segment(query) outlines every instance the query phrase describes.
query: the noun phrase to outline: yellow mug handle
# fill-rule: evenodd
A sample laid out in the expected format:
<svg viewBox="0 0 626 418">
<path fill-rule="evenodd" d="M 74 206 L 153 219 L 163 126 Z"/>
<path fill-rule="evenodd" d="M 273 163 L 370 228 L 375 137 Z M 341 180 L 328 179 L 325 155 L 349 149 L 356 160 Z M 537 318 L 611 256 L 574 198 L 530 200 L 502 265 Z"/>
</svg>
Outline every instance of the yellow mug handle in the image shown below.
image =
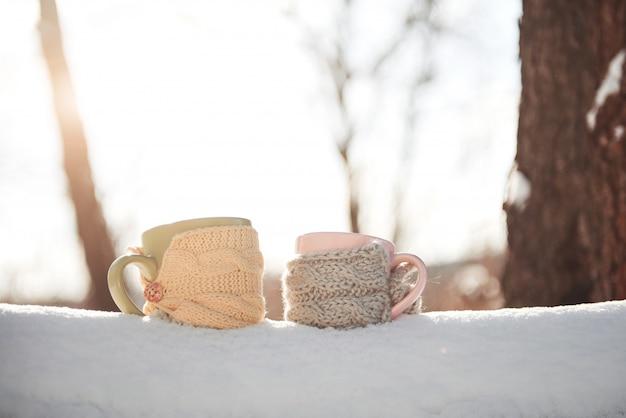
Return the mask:
<svg viewBox="0 0 626 418">
<path fill-rule="evenodd" d="M 140 270 L 145 278 L 149 281 L 155 280 L 158 274 L 158 268 L 156 259 L 152 257 L 138 254 L 127 254 L 119 257 L 112 263 L 108 271 L 108 284 L 110 293 L 114 301 L 120 310 L 124 313 L 134 314 L 143 316 L 145 314 L 135 304 L 130 297 L 124 285 L 123 275 L 123 271 L 126 266 L 130 264 L 135 264 Z"/>
</svg>

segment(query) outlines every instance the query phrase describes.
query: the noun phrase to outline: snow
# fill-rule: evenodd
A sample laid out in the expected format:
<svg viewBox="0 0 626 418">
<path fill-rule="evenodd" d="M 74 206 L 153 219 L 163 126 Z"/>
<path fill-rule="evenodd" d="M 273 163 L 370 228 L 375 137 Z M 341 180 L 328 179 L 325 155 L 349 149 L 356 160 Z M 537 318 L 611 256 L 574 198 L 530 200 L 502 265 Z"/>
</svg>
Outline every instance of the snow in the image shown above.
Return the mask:
<svg viewBox="0 0 626 418">
<path fill-rule="evenodd" d="M 158 319 L 122 314 L 37 306 L 0 305 L 0 416 L 100 417 L 111 416 L 329 417 L 334 416 L 400 417 L 485 417 L 496 416 L 519 417 L 610 417 L 626 415 L 626 301 L 582 305 L 477 311 L 431 312 L 415 316 L 402 316 L 395 322 L 351 330 L 319 329 L 271 319 L 247 328 L 221 331 L 173 324 Z"/>
<path fill-rule="evenodd" d="M 624 127 L 623 125 L 619 125 L 614 128 L 614 141 L 616 142 L 620 141 L 623 137 L 624 133 Z"/>
<path fill-rule="evenodd" d="M 521 211 L 525 208 L 531 193 L 531 184 L 528 178 L 518 169 L 517 164 L 515 164 L 509 176 L 507 195 L 506 202 Z"/>
<path fill-rule="evenodd" d="M 622 75 L 622 69 L 625 57 L 626 57 L 626 49 L 622 49 L 611 61 L 605 78 L 596 92 L 593 106 L 586 115 L 588 128 L 591 130 L 595 129 L 596 117 L 599 110 L 604 104 L 608 97 L 619 92 Z"/>
</svg>

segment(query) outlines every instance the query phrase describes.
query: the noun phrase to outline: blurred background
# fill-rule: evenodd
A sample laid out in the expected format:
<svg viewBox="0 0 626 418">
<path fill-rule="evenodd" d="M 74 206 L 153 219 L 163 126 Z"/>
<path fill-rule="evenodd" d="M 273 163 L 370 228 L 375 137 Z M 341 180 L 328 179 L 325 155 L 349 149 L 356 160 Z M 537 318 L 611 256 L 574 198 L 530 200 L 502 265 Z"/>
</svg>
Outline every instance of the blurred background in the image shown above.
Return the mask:
<svg viewBox="0 0 626 418">
<path fill-rule="evenodd" d="M 95 189 L 117 256 L 129 245 L 139 245 L 141 232 L 158 224 L 204 216 L 239 216 L 251 219 L 258 233 L 266 264 L 267 292 L 275 292 L 285 262 L 292 257 L 295 237 L 308 231 L 354 230 L 392 240 L 400 251 L 417 253 L 428 265 L 431 278 L 424 297 L 426 310 L 499 308 L 505 304 L 497 281 L 506 247 L 506 223 L 502 206 L 515 153 L 520 83 L 518 52 L 520 0 L 271 1 L 84 1 L 58 0 L 56 4 L 64 51 L 85 136 Z M 50 76 L 42 50 L 40 1 L 0 1 L 0 301 L 83 306 L 91 285 L 63 163 L 63 142 L 55 114 Z"/>
</svg>

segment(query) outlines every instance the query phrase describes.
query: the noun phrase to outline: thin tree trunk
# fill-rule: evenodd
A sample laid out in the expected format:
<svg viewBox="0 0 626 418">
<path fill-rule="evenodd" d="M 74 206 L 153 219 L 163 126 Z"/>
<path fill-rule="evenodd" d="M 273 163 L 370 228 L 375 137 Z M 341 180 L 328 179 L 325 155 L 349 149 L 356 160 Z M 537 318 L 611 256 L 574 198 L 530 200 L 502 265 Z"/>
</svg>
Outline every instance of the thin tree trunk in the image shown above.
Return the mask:
<svg viewBox="0 0 626 418">
<path fill-rule="evenodd" d="M 337 149 L 342 159 L 346 173 L 346 177 L 348 192 L 348 208 L 350 223 L 350 231 L 354 233 L 360 233 L 360 195 L 355 170 L 349 156 L 350 144 L 352 143 L 353 135 L 350 128 L 343 141 L 337 143 Z M 339 101 L 341 105 L 344 106 L 343 101 Z M 343 108 L 344 113 L 347 111 Z"/>
<path fill-rule="evenodd" d="M 102 310 L 118 310 L 109 294 L 106 277 L 109 266 L 115 257 L 114 247 L 111 241 L 100 204 L 96 197 L 89 159 L 86 139 L 77 108 L 75 96 L 63 50 L 61 33 L 55 0 L 40 0 L 41 18 L 39 27 L 43 52 L 50 74 L 54 106 L 63 142 L 64 166 L 68 182 L 70 195 L 75 209 L 78 233 L 83 245 L 86 262 L 91 276 L 91 291 L 85 303 L 87 308 Z"/>
<path fill-rule="evenodd" d="M 598 111 L 594 127 L 590 126 L 589 118 L 598 91 L 612 61 L 626 45 L 626 3 L 621 0 L 589 0 L 572 2 L 568 0 L 524 0 L 520 32 L 520 54 L 522 65 L 522 89 L 516 162 L 521 175 L 527 179 L 530 186 L 530 194 L 525 202 L 510 202 L 505 205 L 509 235 L 509 256 L 503 277 L 503 289 L 509 306 L 570 304 L 624 297 L 626 240 L 626 176 L 625 139 L 601 140 L 618 126 L 626 126 L 625 112 L 624 77 L 621 81 L 621 94 L 612 95 Z M 620 112 L 609 112 L 606 106 L 613 101 Z"/>
</svg>

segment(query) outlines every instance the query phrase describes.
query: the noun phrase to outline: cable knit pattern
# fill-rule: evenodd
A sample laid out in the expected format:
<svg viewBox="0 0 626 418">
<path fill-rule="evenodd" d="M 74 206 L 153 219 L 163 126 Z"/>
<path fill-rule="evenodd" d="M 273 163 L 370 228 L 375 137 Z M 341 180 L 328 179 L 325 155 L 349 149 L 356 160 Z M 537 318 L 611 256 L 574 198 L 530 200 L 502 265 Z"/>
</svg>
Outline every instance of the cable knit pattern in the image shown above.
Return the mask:
<svg viewBox="0 0 626 418">
<path fill-rule="evenodd" d="M 299 255 L 288 263 L 283 278 L 283 297 L 285 304 L 285 319 L 304 324 L 319 327 L 351 328 L 390 321 L 392 299 L 399 302 L 411 286 L 403 280 L 409 270 L 397 268 L 391 275 L 389 268 L 389 255 L 384 247 L 376 242 L 356 248 L 316 252 Z M 416 302 L 404 312 L 415 311 Z"/>
<path fill-rule="evenodd" d="M 265 305 L 262 289 L 263 258 L 259 248 L 257 232 L 251 226 L 220 226 L 192 230 L 174 236 L 164 255 L 157 279 L 151 282 L 142 277 L 146 301 L 143 310 L 146 315 L 153 313 L 161 316 L 165 314 L 174 321 L 204 327 L 221 329 L 238 328 L 258 323 L 265 318 Z"/>
</svg>

